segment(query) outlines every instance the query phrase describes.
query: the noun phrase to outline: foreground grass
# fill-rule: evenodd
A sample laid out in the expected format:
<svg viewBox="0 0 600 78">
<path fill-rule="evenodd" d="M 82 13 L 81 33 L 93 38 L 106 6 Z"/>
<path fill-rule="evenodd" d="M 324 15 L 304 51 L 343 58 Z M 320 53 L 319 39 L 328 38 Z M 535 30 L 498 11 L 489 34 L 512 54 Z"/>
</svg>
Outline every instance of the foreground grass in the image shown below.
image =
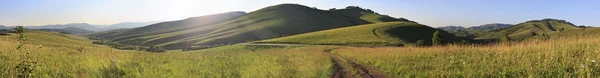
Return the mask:
<svg viewBox="0 0 600 78">
<path fill-rule="evenodd" d="M 356 60 L 358 63 L 372 67 L 387 74 L 390 77 L 478 77 L 596 77 L 600 76 L 600 68 L 599 64 L 600 58 L 600 46 L 600 42 L 598 34 L 571 34 L 571 36 L 566 37 L 553 38 L 549 40 L 533 39 L 517 43 L 507 43 L 479 46 L 466 46 L 454 45 L 431 47 L 416 47 L 394 48 L 343 48 L 331 52 L 333 53 L 352 60 Z"/>
<path fill-rule="evenodd" d="M 15 77 L 17 73 L 15 68 L 20 62 L 21 56 L 29 52 L 32 60 L 38 62 L 33 72 L 34 77 L 48 77 L 53 78 L 76 77 L 140 77 L 149 78 L 180 77 L 205 77 L 209 78 L 222 77 L 244 77 L 248 78 L 265 77 L 320 77 L 330 63 L 329 58 L 318 51 L 310 51 L 320 47 L 309 48 L 311 47 L 280 50 L 263 50 L 259 51 L 241 50 L 222 52 L 210 51 L 153 53 L 112 49 L 106 46 L 94 45 L 88 40 L 82 37 L 67 35 L 55 33 L 32 31 L 26 31 L 25 35 L 29 39 L 25 49 L 16 50 L 17 43 L 14 41 L 15 35 L 5 36 L 1 36 L 0 43 L 3 47 L 0 47 L 0 71 L 0 77 Z M 113 65 L 110 60 L 117 62 Z"/>
<path fill-rule="evenodd" d="M 278 78 L 299 77 L 303 78 L 330 77 L 335 69 L 332 58 L 341 59 L 339 66 L 349 69 L 350 73 L 356 70 L 344 62 L 351 61 L 358 64 L 378 71 L 392 78 L 405 77 L 438 77 L 442 76 L 449 77 L 595 77 L 600 76 L 600 56 L 600 39 L 597 29 L 585 29 L 585 32 L 565 31 L 571 34 L 553 34 L 549 40 L 532 39 L 521 42 L 506 43 L 486 45 L 453 45 L 430 47 L 383 47 L 379 48 L 326 46 L 282 47 L 234 45 L 202 50 L 186 52 L 181 52 L 173 50 L 165 53 L 152 53 L 112 49 L 106 46 L 92 44 L 86 38 L 55 33 L 32 31 L 26 31 L 25 35 L 28 36 L 28 43 L 24 49 L 16 50 L 15 35 L 5 36 L 0 36 L 0 72 L 0 77 L 15 77 L 17 73 L 15 69 L 22 59 L 23 55 L 29 52 L 32 60 L 38 62 L 33 73 L 34 77 L 57 77 L 61 78 L 68 77 L 142 77 L 146 78 L 181 77 L 206 77 L 210 78 L 221 77 L 238 77 L 253 78 L 274 77 Z"/>
</svg>

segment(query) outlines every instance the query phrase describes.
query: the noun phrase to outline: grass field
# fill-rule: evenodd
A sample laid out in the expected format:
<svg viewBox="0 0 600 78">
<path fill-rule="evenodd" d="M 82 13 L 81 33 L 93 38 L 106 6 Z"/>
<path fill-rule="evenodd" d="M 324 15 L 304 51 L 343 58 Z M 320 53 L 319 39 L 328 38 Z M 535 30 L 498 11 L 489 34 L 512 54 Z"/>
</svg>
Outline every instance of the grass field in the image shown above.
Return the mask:
<svg viewBox="0 0 600 78">
<path fill-rule="evenodd" d="M 394 48 L 342 48 L 331 52 L 332 53 L 354 60 L 361 64 L 374 67 L 391 77 L 596 77 L 600 76 L 600 67 L 598 62 L 600 53 L 599 34 L 597 33 L 598 29 L 587 29 L 588 32 L 573 32 L 568 36 L 561 34 L 556 34 L 551 36 L 557 36 L 548 40 L 536 39 L 531 39 L 521 42 L 505 43 L 489 45 L 475 46 L 454 45 L 430 47 L 416 47 Z"/>
<path fill-rule="evenodd" d="M 15 33 L 8 36 L 1 36 L 0 42 L 3 46 L 0 49 L 0 77 L 16 77 L 18 73 L 16 72 L 15 67 L 20 64 L 21 56 L 29 52 L 30 60 L 38 62 L 33 72 L 34 77 L 113 77 L 117 76 L 128 77 L 148 77 L 153 78 L 176 77 L 207 77 L 211 78 L 218 77 L 244 77 L 248 78 L 263 77 L 320 77 L 326 69 L 330 62 L 329 58 L 318 51 L 310 51 L 319 49 L 312 48 L 299 48 L 280 50 L 273 50 L 263 49 L 259 52 L 255 52 L 235 47 L 229 48 L 227 52 L 204 51 L 198 52 L 186 52 L 172 51 L 164 53 L 152 53 L 111 49 L 106 46 L 91 44 L 91 41 L 83 37 L 36 31 L 26 31 L 25 35 L 27 36 L 28 42 L 25 49 L 16 50 Z M 116 61 L 116 68 L 112 67 L 111 59 Z"/>
<path fill-rule="evenodd" d="M 0 77 L 16 77 L 18 73 L 15 68 L 24 59 L 33 60 L 37 63 L 33 72 L 34 77 L 148 77 L 152 78 L 175 77 L 242 77 L 246 78 L 267 77 L 298 77 L 302 78 L 327 77 L 334 77 L 338 71 L 342 71 L 350 77 L 364 77 L 364 72 L 377 72 L 391 78 L 404 77 L 527 77 L 595 77 L 600 76 L 599 56 L 600 38 L 599 29 L 593 28 L 583 29 L 564 31 L 570 34 L 556 33 L 551 35 L 552 38 L 546 40 L 534 38 L 519 42 L 484 45 L 452 45 L 428 47 L 377 47 L 373 48 L 363 47 L 323 46 L 255 46 L 239 44 L 201 50 L 181 52 L 176 50 L 171 50 L 165 53 L 152 53 L 112 49 L 107 46 L 91 44 L 91 41 L 83 37 L 55 33 L 36 31 L 26 31 L 28 42 L 25 49 L 16 50 L 16 35 L 0 36 L 0 59 Z M 31 58 L 22 58 L 28 51 Z M 117 63 L 111 63 L 112 59 Z M 372 75 L 378 73 L 368 73 Z M 363 69 L 372 69 L 364 71 Z"/>
</svg>

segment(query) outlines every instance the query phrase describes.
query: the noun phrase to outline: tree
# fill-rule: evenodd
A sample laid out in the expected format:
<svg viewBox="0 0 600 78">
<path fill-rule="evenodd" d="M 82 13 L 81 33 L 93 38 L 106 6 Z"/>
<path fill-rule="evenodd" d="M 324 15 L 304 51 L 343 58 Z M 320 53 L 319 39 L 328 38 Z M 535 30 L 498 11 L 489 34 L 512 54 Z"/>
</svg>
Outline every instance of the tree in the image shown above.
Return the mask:
<svg viewBox="0 0 600 78">
<path fill-rule="evenodd" d="M 193 43 L 189 42 L 190 41 L 186 39 L 183 44 L 183 48 L 182 51 L 187 51 L 192 50 L 192 44 Z"/>
<path fill-rule="evenodd" d="M 329 9 L 329 11 L 337 10 L 335 9 L 337 8 L 333 8 Z"/>
<path fill-rule="evenodd" d="M 511 40 L 510 36 L 508 36 L 510 35 L 505 33 L 500 39 L 502 42 L 507 42 Z"/>
<path fill-rule="evenodd" d="M 419 40 L 416 42 L 416 46 L 422 47 L 425 46 L 429 46 L 428 42 L 427 42 L 424 40 Z"/>
<path fill-rule="evenodd" d="M 443 40 L 439 34 L 439 30 L 433 33 L 432 41 L 432 45 L 442 45 L 443 44 Z"/>
</svg>

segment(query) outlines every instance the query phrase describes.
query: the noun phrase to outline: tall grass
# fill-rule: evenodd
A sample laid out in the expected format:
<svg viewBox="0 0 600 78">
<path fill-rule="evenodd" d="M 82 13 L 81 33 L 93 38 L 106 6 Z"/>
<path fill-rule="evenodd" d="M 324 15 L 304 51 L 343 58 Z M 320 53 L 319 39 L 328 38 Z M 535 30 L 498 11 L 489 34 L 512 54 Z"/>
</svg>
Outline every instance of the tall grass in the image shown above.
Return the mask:
<svg viewBox="0 0 600 78">
<path fill-rule="evenodd" d="M 343 57 L 355 60 L 361 64 L 373 67 L 380 71 L 384 72 L 391 77 L 596 77 L 600 76 L 600 57 L 599 41 L 600 35 L 596 34 L 572 34 L 569 36 L 559 36 L 548 39 L 531 39 L 520 42 L 512 42 L 484 45 L 453 45 L 429 47 L 382 48 L 344 48 L 331 52 Z"/>
<path fill-rule="evenodd" d="M 259 78 L 266 77 L 300 77 L 304 78 L 309 77 L 320 77 L 322 73 L 330 63 L 329 58 L 318 51 L 320 47 L 308 48 L 300 48 L 273 50 L 266 49 L 258 51 L 244 50 L 224 52 L 216 51 L 206 51 L 188 52 L 172 51 L 164 53 L 151 53 L 127 50 L 121 50 L 113 49 L 107 46 L 99 45 L 93 45 L 90 40 L 86 40 L 86 38 L 68 35 L 62 36 L 56 33 L 32 31 L 28 31 L 24 34 L 27 35 L 29 40 L 25 47 L 26 49 L 17 52 L 15 49 L 17 45 L 14 39 L 16 35 L 11 35 L 6 38 L 0 39 L 0 44 L 3 44 L 0 48 L 0 77 L 17 77 L 14 68 L 19 62 L 18 56 L 24 52 L 36 52 L 32 53 L 33 59 L 38 62 L 37 67 L 33 72 L 34 77 L 53 78 L 76 77 L 142 77 L 147 78 L 190 77 L 203 77 L 208 78 L 231 77 Z"/>
</svg>

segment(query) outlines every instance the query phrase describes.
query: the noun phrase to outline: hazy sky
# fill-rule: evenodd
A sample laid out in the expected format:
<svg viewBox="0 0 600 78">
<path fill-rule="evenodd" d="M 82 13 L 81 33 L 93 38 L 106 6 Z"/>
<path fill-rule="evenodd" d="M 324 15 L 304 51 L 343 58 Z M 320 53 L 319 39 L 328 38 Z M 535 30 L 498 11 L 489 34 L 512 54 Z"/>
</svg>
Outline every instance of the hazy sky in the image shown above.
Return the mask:
<svg viewBox="0 0 600 78">
<path fill-rule="evenodd" d="M 401 17 L 434 27 L 452 25 L 471 26 L 492 23 L 505 23 L 514 24 L 530 20 L 549 18 L 563 19 L 578 25 L 589 25 L 600 26 L 600 0 L 496 0 L 0 0 L 0 25 L 39 25 L 54 24 L 77 23 L 104 24 L 112 24 L 120 22 L 137 22 L 162 20 L 164 21 L 184 19 L 190 17 L 234 11 L 242 11 L 251 12 L 268 6 L 285 3 L 296 3 L 308 6 L 313 6 L 321 9 L 338 8 L 343 8 L 346 6 L 359 6 L 365 8 L 371 9 L 381 14 L 385 14 L 396 17 Z"/>
</svg>

